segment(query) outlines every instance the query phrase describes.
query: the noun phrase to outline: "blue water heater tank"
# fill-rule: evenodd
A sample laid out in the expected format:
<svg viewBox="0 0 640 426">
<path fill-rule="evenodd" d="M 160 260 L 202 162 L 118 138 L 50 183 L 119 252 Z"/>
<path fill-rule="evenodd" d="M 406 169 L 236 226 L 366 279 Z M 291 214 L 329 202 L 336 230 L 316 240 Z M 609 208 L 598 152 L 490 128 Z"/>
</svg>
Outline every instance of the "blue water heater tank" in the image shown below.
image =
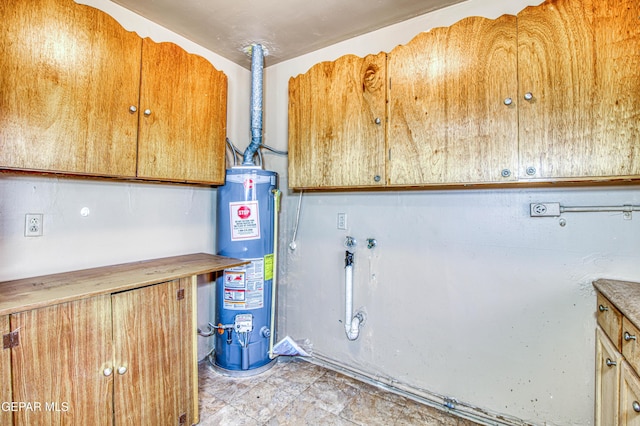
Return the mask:
<svg viewBox="0 0 640 426">
<path fill-rule="evenodd" d="M 275 236 L 273 226 L 276 209 L 274 195 L 277 189 L 277 173 L 254 167 L 234 167 L 226 172 L 226 184 L 217 190 L 217 240 L 218 254 L 250 261 L 249 265 L 225 270 L 216 281 L 216 319 L 217 329 L 215 347 L 214 365 L 233 374 L 252 370 L 269 368 L 272 360 L 269 353 L 271 321 L 271 302 L 273 285 L 274 241 Z"/>
</svg>

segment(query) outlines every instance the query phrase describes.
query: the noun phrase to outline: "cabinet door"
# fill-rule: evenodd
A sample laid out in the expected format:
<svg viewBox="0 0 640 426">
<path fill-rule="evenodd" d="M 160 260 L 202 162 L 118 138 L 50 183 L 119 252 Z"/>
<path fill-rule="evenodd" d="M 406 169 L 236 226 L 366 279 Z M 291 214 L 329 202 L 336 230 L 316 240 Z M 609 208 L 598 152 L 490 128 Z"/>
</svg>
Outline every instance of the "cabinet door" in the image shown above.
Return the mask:
<svg viewBox="0 0 640 426">
<path fill-rule="evenodd" d="M 587 172 L 592 176 L 640 176 L 640 156 L 637 151 L 640 145 L 640 48 L 640 2 L 636 0 L 593 1 L 594 13 L 594 48 L 596 52 L 595 69 L 595 91 L 594 96 L 596 101 L 592 133 L 592 150 L 589 160 L 590 168 Z"/>
<path fill-rule="evenodd" d="M 32 403 L 32 410 L 27 409 L 14 412 L 14 425 L 111 425 L 113 408 L 112 397 L 113 375 L 105 375 L 105 369 L 111 366 L 112 355 L 111 334 L 111 304 L 109 295 L 91 298 L 11 315 L 11 330 L 19 330 L 20 344 L 12 349 L 13 400 Z"/>
<path fill-rule="evenodd" d="M 306 73 L 289 80 L 289 186 L 295 188 L 332 188 L 381 186 L 385 184 L 386 72 L 386 53 L 361 58 L 353 55 L 346 55 L 333 62 L 326 62 L 315 65 Z"/>
<path fill-rule="evenodd" d="M 640 339 L 640 330 L 626 317 L 622 317 L 622 336 L 621 343 L 622 347 L 621 352 L 631 366 L 638 371 L 640 371 L 640 344 L 637 339 Z"/>
<path fill-rule="evenodd" d="M 12 395 L 11 370 L 11 349 L 3 348 L 0 354 L 0 402 L 9 402 L 13 401 Z M 12 416 L 11 411 L 2 409 L 0 412 L 0 424 L 5 425 L 12 425 Z M 0 316 L 0 330 L 3 336 L 7 335 L 10 331 L 9 316 Z"/>
<path fill-rule="evenodd" d="M 619 389 L 620 377 L 620 366 L 622 359 L 621 355 L 607 337 L 603 330 L 597 326 L 596 333 L 596 382 L 595 405 L 596 415 L 595 422 L 596 426 L 614 426 L 618 424 Z"/>
<path fill-rule="evenodd" d="M 115 425 L 162 425 L 193 424 L 196 415 L 193 396 L 197 382 L 193 382 L 193 373 L 196 369 L 194 344 L 195 332 L 192 311 L 193 285 L 191 279 L 182 279 L 113 295 L 113 322 L 115 370 L 114 401 Z"/>
<path fill-rule="evenodd" d="M 620 393 L 619 418 L 619 424 L 626 426 L 640 426 L 640 380 L 636 374 L 627 362 L 623 360 L 621 370 Z"/>
<path fill-rule="evenodd" d="M 111 17 L 94 8 L 79 5 L 70 0 L 16 0 L 0 2 L 0 19 L 4 28 L 0 33 L 0 141 L 0 168 L 21 169 L 118 176 L 135 176 L 137 128 L 137 113 L 131 113 L 129 107 L 138 105 L 141 39 L 135 34 L 127 32 Z"/>
<path fill-rule="evenodd" d="M 140 113 L 138 151 L 138 177 L 172 181 L 183 181 L 224 184 L 227 92 L 227 77 L 202 57 L 188 53 L 174 43 L 157 43 L 144 38 L 142 54 Z"/>
<path fill-rule="evenodd" d="M 603 160 L 597 157 L 602 151 L 596 150 L 593 131 L 594 107 L 597 101 L 595 88 L 596 75 L 594 50 L 592 0 L 549 0 L 540 6 L 527 8 L 517 15 L 518 37 L 519 118 L 520 132 L 521 176 L 535 178 L 564 178 L 597 175 L 594 165 Z"/>
<path fill-rule="evenodd" d="M 394 185 L 493 182 L 516 180 L 518 155 L 516 94 L 517 88 L 516 24 L 514 16 L 502 16 L 496 20 L 474 17 L 465 19 L 447 28 L 437 28 L 419 35 L 406 45 L 397 47 L 389 54 L 388 69 L 390 82 L 389 149 L 389 181 Z"/>
</svg>

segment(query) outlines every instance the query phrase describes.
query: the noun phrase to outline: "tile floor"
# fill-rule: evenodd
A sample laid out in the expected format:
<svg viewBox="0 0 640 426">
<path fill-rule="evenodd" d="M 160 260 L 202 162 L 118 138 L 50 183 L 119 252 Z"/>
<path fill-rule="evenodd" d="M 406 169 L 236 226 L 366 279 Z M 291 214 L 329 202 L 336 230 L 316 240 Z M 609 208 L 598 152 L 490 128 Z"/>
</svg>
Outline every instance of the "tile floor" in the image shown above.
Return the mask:
<svg viewBox="0 0 640 426">
<path fill-rule="evenodd" d="M 278 362 L 270 369 L 256 376 L 241 378 L 224 376 L 215 371 L 207 361 L 200 362 L 199 369 L 200 426 L 220 425 L 224 426 L 247 425 L 251 426 L 302 425 L 415 425 L 472 426 L 478 424 L 471 421 L 454 417 L 440 411 L 316 365 L 299 359 L 287 358 L 287 362 Z"/>
</svg>

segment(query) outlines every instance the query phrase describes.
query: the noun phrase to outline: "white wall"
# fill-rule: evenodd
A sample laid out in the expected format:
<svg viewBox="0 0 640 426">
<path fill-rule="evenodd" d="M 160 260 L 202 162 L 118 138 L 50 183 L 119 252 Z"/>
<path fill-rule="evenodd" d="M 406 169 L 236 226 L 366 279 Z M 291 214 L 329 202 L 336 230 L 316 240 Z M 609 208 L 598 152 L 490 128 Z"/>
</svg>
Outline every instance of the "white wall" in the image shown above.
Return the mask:
<svg viewBox="0 0 640 426">
<path fill-rule="evenodd" d="M 0 281 L 118 263 L 197 252 L 215 253 L 215 189 L 183 185 L 140 183 L 1 174 L 0 179 Z M 191 52 L 203 56 L 228 76 L 228 136 L 233 140 L 247 139 L 249 132 L 249 71 L 165 29 L 106 0 L 88 0 L 79 2 L 101 9 L 111 15 L 127 29 L 159 42 L 171 41 Z M 202 282 L 198 289 L 199 325 L 204 326 L 212 317 L 213 284 Z M 44 236 L 24 238 L 24 217 L 25 213 L 44 213 Z M 199 356 L 204 356 L 213 342 L 200 337 Z M 88 207 L 91 213 L 86 218 L 80 215 L 81 207 Z"/>
<path fill-rule="evenodd" d="M 557 218 L 529 218 L 529 202 L 556 201 L 566 205 L 640 204 L 640 186 L 614 188 L 530 189 L 328 193 L 303 193 L 295 251 L 286 248 L 293 235 L 299 193 L 285 192 L 282 215 L 278 337 L 309 338 L 316 352 L 340 364 L 451 397 L 483 409 L 538 424 L 561 425 L 593 425 L 595 296 L 591 282 L 600 277 L 640 280 L 640 217 L 624 221 L 621 214 L 599 213 L 565 214 L 566 226 L 560 226 Z M 513 1 L 477 0 L 462 4 L 377 31 L 267 68 L 266 125 L 265 143 L 285 149 L 287 138 L 287 94 L 289 78 L 307 71 L 311 65 L 349 53 L 361 55 L 387 51 L 435 25 L 448 25 L 467 15 L 498 16 L 506 11 L 512 13 L 540 1 Z M 357 237 L 354 308 L 364 307 L 368 319 L 357 342 L 348 341 L 343 330 L 344 282 L 344 236 Z M 286 162 L 268 156 L 268 165 L 279 172 L 286 188 Z M 336 230 L 336 213 L 348 213 L 348 231 Z M 364 240 L 369 237 L 377 238 L 378 247 L 369 251 Z"/>
<path fill-rule="evenodd" d="M 567 205 L 640 204 L 639 187 L 588 189 L 536 189 L 330 193 L 304 194 L 295 251 L 286 249 L 294 230 L 298 194 L 285 191 L 281 220 L 279 318 L 279 337 L 310 338 L 315 351 L 343 364 L 449 396 L 486 409 L 540 424 L 561 425 L 587 425 L 593 422 L 594 295 L 590 281 L 599 277 L 640 280 L 640 216 L 626 222 L 619 214 L 595 213 L 565 215 L 567 226 L 560 227 L 557 219 L 529 219 L 528 204 L 534 201 L 558 201 Z M 170 185 L 0 175 L 0 280 L 197 251 L 213 252 L 215 189 Z M 505 12 L 512 13 L 538 0 L 475 0 L 380 30 L 274 66 L 265 69 L 265 143 L 286 150 L 288 80 L 318 62 L 353 53 L 361 55 L 387 51 L 436 25 L 448 25 L 467 15 L 497 16 Z M 249 72 L 105 0 L 84 0 L 116 17 L 123 25 L 157 41 L 169 40 L 205 57 L 229 76 L 229 137 L 242 147 L 248 142 Z M 348 234 L 357 238 L 354 302 L 368 314 L 360 339 L 348 342 L 342 328 L 344 238 Z M 22 235 L 25 212 L 45 213 L 43 238 L 27 238 Z M 279 172 L 286 189 L 286 160 L 265 153 L 267 167 Z M 211 284 L 200 285 L 200 321 L 206 322 Z M 348 213 L 349 230 L 336 230 L 336 213 Z M 378 239 L 378 248 L 369 251 L 363 241 L 367 236 Z M 87 218 L 78 213 L 85 206 L 92 210 Z"/>
</svg>

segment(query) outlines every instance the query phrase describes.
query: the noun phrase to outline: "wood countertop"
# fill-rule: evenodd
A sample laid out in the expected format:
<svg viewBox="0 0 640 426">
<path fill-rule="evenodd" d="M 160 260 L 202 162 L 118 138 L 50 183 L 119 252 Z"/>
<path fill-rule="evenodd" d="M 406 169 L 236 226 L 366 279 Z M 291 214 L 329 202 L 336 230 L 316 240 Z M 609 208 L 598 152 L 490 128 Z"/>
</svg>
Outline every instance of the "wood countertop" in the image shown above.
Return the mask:
<svg viewBox="0 0 640 426">
<path fill-rule="evenodd" d="M 197 253 L 107 266 L 9 281 L 0 282 L 0 316 L 13 313 L 72 301 L 94 296 L 118 292 L 186 277 L 206 274 L 249 263 L 244 260 L 202 253 Z"/>
<path fill-rule="evenodd" d="M 620 310 L 623 315 L 633 323 L 636 327 L 640 328 L 640 283 L 624 281 L 604 279 L 600 279 L 593 282 L 594 287 L 608 300 Z"/>
</svg>

